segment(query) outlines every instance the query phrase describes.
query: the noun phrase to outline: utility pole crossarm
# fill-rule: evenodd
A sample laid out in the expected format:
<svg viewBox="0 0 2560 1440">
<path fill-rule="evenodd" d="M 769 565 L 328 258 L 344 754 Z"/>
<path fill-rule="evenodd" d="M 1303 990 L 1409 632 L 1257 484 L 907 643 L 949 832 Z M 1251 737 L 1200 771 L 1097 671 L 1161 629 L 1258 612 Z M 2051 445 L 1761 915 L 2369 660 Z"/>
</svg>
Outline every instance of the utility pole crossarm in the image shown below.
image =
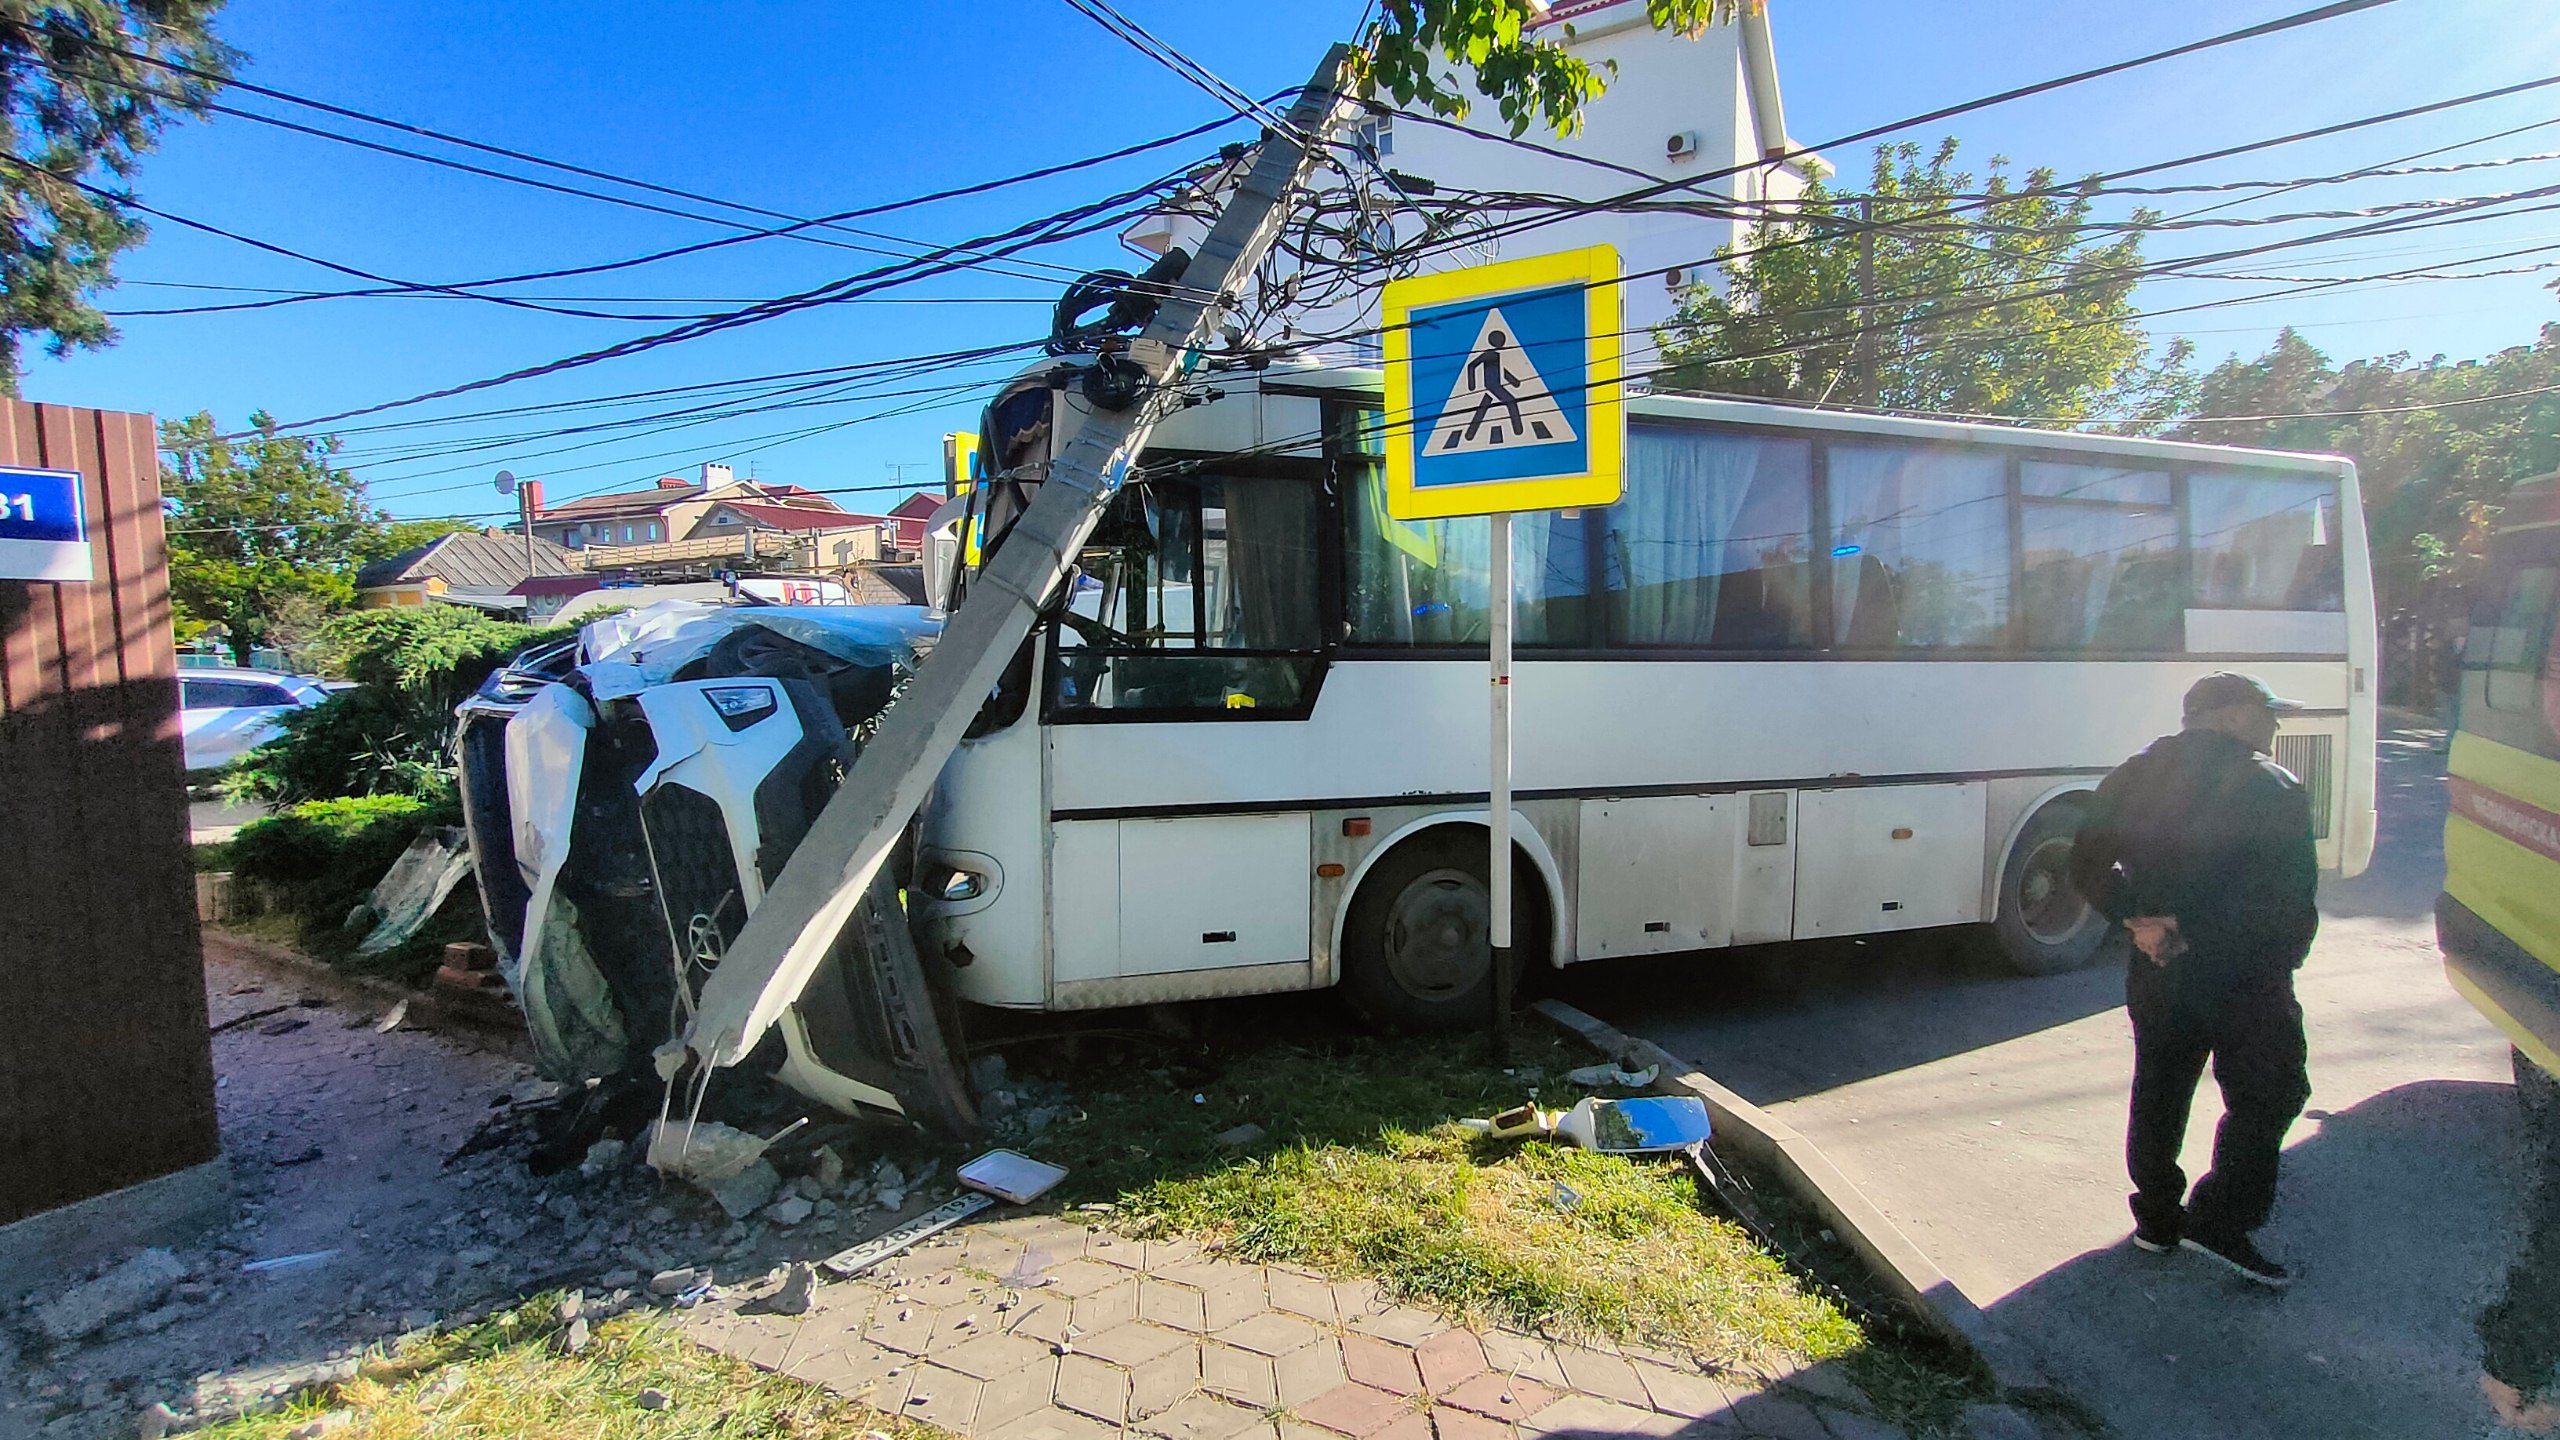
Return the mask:
<svg viewBox="0 0 2560 1440">
<path fill-rule="evenodd" d="M 1300 138 L 1329 135 L 1343 106 L 1351 51 L 1337 44 L 1292 106 L 1285 126 L 1269 130 L 1237 194 L 1126 356 L 1146 377 L 1139 402 L 1123 414 L 1094 414 L 1058 458 L 916 674 L 708 979 L 682 1043 L 661 1052 L 661 1068 L 670 1075 L 688 1052 L 705 1067 L 737 1064 L 809 980 L 1023 641 L 1153 426 L 1164 387 L 1187 369 L 1231 296 L 1266 256 L 1286 217 L 1289 198 L 1303 183 L 1319 155 Z"/>
</svg>

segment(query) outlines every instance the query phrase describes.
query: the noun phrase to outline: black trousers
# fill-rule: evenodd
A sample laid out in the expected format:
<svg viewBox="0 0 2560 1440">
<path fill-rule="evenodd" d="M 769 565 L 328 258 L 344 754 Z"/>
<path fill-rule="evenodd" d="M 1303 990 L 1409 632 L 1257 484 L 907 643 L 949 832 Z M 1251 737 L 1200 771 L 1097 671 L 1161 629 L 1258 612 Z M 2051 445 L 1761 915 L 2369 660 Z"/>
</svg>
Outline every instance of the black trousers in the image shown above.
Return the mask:
<svg viewBox="0 0 2560 1440">
<path fill-rule="evenodd" d="M 2289 980 L 2237 989 L 2196 984 L 2135 952 L 2128 971 L 2127 1000 L 2135 1036 L 2135 1061 L 2126 1150 L 2131 1207 L 2140 1226 L 2196 1234 L 2240 1236 L 2264 1224 L 2273 1206 L 2283 1135 L 2308 1102 L 2307 1052 L 2302 1015 Z M 2209 1061 L 2226 1109 L 2216 1133 L 2212 1169 L 2188 1196 L 2179 1158 L 2194 1093 Z"/>
</svg>

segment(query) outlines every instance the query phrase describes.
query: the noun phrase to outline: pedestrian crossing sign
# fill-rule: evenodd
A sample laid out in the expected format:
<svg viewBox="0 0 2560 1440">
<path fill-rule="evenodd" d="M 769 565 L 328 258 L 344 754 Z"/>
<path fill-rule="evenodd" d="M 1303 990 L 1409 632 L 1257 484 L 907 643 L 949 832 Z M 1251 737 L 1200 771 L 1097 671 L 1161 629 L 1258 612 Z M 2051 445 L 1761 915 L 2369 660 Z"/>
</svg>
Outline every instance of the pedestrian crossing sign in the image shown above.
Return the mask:
<svg viewBox="0 0 2560 1440">
<path fill-rule="evenodd" d="M 1390 282 L 1384 296 L 1386 501 L 1390 516 L 1404 520 L 1603 505 L 1619 498 L 1624 433 L 1617 255 L 1605 245 Z"/>
</svg>

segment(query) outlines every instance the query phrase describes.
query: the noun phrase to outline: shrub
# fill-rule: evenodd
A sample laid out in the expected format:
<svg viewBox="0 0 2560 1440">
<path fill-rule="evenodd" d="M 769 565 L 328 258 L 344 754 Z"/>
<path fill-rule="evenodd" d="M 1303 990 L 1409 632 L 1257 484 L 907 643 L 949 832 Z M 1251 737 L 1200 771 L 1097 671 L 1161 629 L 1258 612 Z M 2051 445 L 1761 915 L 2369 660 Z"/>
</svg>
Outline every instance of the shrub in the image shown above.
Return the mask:
<svg viewBox="0 0 2560 1440">
<path fill-rule="evenodd" d="M 329 935 L 376 884 L 411 841 L 430 825 L 459 823 L 458 811 L 405 794 L 306 801 L 243 827 L 231 843 L 231 863 L 237 876 L 254 884 L 268 903 L 297 917 L 312 937 Z"/>
<path fill-rule="evenodd" d="M 345 797 L 406 796 L 444 806 L 454 795 L 450 762 L 455 708 L 502 662 L 527 646 L 567 635 L 567 629 L 537 629 L 458 607 L 430 606 L 357 612 L 328 622 L 317 645 L 325 670 L 357 682 L 357 688 L 282 718 L 283 734 L 237 761 L 222 783 L 230 796 L 281 804 Z"/>
</svg>

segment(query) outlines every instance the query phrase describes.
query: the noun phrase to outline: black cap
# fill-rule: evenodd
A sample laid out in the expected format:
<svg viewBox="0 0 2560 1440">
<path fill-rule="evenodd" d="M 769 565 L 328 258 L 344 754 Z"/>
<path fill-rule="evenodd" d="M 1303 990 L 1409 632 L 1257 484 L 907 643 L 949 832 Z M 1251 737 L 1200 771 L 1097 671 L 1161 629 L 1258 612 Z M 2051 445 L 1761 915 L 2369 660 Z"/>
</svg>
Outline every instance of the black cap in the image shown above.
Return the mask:
<svg viewBox="0 0 2560 1440">
<path fill-rule="evenodd" d="M 2217 672 L 2196 682 L 2184 696 L 2183 716 L 2193 718 L 2216 710 L 2243 705 L 2258 705 L 2277 713 L 2296 711 L 2306 708 L 2302 702 L 2278 697 L 2263 682 L 2252 676 L 2235 672 Z"/>
</svg>

